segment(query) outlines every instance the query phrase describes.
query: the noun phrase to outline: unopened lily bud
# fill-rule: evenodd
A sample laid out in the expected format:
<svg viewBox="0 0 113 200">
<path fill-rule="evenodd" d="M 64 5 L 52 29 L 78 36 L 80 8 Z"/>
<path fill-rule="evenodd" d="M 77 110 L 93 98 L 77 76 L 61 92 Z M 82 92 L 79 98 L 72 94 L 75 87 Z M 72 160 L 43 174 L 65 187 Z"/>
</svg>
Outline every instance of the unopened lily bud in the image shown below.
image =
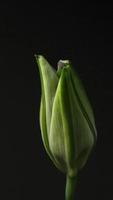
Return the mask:
<svg viewBox="0 0 113 200">
<path fill-rule="evenodd" d="M 96 141 L 97 134 L 96 133 L 95 122 L 93 112 L 85 91 L 81 82 L 77 74 L 73 69 L 71 63 L 67 60 L 60 60 L 58 63 L 58 69 L 56 72 L 51 66 L 43 56 L 40 55 L 35 57 L 38 64 L 41 80 L 42 94 L 41 98 L 40 115 L 40 123 L 42 139 L 46 150 L 51 159 L 58 169 L 65 173 L 70 177 L 75 177 L 80 169 L 84 166 L 87 161 L 89 155 Z"/>
</svg>

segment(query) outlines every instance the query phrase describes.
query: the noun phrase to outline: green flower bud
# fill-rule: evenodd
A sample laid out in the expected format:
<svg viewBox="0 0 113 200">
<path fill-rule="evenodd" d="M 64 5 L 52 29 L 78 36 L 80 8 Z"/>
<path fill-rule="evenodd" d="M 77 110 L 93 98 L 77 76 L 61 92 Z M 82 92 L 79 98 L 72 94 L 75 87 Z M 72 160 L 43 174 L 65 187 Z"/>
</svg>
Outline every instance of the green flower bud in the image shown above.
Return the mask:
<svg viewBox="0 0 113 200">
<path fill-rule="evenodd" d="M 82 84 L 77 74 L 73 69 L 70 62 L 67 60 L 63 60 L 65 61 L 60 60 L 58 64 L 58 69 L 56 72 L 51 66 L 43 56 L 40 55 L 35 57 L 38 64 L 41 80 L 42 94 L 41 98 L 40 115 L 40 123 L 42 139 L 46 150 L 51 159 L 58 169 L 65 173 L 70 177 L 75 177 L 80 169 L 84 166 L 93 147 L 96 141 L 97 136 L 94 118 L 93 112 L 90 104 Z"/>
</svg>

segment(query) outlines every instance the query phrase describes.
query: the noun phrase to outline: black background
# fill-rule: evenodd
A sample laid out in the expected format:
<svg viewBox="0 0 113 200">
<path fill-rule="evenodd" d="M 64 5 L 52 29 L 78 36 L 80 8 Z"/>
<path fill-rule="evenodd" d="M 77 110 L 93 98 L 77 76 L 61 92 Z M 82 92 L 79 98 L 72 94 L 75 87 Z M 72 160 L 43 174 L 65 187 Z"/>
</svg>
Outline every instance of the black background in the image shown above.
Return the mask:
<svg viewBox="0 0 113 200">
<path fill-rule="evenodd" d="M 38 117 L 40 101 L 40 79 L 35 60 L 34 54 L 43 54 L 56 69 L 58 59 L 70 59 L 74 65 L 75 69 L 79 74 L 84 84 L 93 107 L 95 115 L 98 134 L 98 139 L 96 148 L 89 160 L 87 164 L 78 176 L 78 184 L 76 190 L 77 199 L 113 199 L 113 163 L 112 161 L 113 143 L 113 75 L 112 71 L 113 65 L 113 33 L 112 29 L 113 23 L 113 8 L 111 4 L 76 4 L 63 2 L 59 4 L 54 2 L 51 4 L 39 3 L 37 0 L 37 3 L 13 4 L 0 3 L 0 94 L 0 110 L 1 120 L 0 124 L 1 148 L 1 180 L 3 197 L 0 199 L 24 200 L 31 199 L 35 200 L 40 199 L 52 199 L 64 200 L 65 176 L 58 171 L 51 162 L 46 154 L 41 141 Z"/>
</svg>

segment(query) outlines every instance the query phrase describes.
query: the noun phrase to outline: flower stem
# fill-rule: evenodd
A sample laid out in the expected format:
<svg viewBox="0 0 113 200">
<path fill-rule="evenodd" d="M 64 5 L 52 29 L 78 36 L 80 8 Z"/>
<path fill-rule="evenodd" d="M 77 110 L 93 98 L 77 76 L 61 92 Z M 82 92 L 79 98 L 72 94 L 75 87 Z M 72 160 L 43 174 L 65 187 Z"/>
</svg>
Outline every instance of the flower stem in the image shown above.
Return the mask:
<svg viewBox="0 0 113 200">
<path fill-rule="evenodd" d="M 66 183 L 65 196 L 65 200 L 74 200 L 75 194 L 75 190 L 77 179 L 77 177 L 70 177 L 67 175 L 66 179 Z"/>
</svg>

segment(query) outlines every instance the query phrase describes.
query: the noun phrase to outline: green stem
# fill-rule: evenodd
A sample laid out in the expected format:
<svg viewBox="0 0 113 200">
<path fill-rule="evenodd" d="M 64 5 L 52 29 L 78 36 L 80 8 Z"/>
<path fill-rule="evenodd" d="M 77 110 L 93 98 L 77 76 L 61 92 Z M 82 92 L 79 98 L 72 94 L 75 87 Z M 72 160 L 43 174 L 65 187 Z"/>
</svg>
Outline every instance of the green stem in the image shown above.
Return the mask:
<svg viewBox="0 0 113 200">
<path fill-rule="evenodd" d="M 66 183 L 65 196 L 65 200 L 74 200 L 75 194 L 75 189 L 76 185 L 77 177 L 69 177 L 67 174 Z"/>
</svg>

